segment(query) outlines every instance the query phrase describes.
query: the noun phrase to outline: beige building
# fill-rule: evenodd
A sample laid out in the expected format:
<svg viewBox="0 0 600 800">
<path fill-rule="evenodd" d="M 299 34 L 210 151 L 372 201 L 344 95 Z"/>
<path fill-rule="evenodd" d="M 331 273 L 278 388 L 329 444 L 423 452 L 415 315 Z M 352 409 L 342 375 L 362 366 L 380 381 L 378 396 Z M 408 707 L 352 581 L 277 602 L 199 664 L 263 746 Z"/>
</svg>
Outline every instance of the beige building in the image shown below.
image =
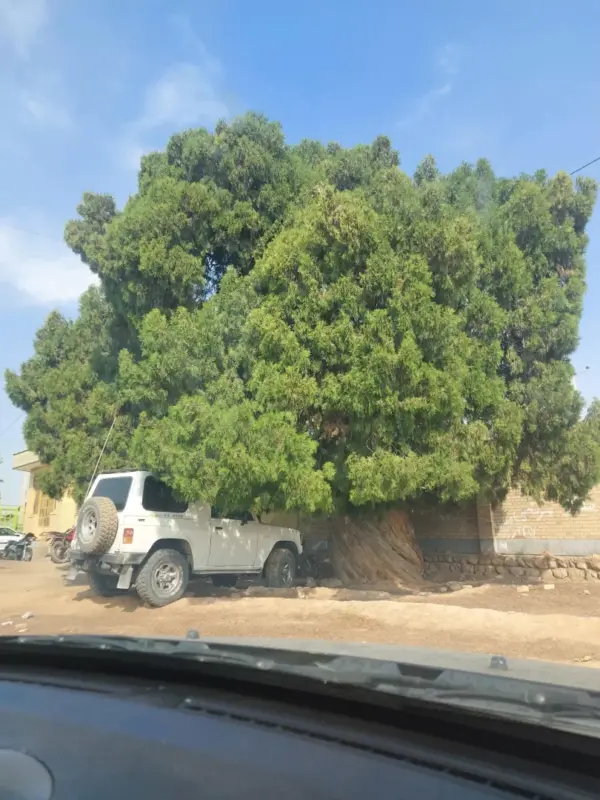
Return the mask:
<svg viewBox="0 0 600 800">
<path fill-rule="evenodd" d="M 37 480 L 46 468 L 35 453 L 25 450 L 13 455 L 12 468 L 24 473 L 21 509 L 21 523 L 23 532 L 30 532 L 36 535 L 43 535 L 52 531 L 65 531 L 75 523 L 77 512 L 77 506 L 73 498 L 67 495 L 60 500 L 52 500 L 44 494 L 37 485 Z"/>
</svg>

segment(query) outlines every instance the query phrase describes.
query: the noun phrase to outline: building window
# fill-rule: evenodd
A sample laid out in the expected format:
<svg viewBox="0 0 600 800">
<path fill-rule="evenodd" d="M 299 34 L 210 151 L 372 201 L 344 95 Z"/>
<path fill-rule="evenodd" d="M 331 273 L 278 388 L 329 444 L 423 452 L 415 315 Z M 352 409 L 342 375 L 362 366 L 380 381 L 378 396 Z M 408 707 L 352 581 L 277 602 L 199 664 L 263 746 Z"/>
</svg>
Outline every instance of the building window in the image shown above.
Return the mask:
<svg viewBox="0 0 600 800">
<path fill-rule="evenodd" d="M 48 527 L 50 523 L 50 515 L 55 507 L 55 501 L 42 494 L 39 505 L 38 520 L 40 527 Z"/>
</svg>

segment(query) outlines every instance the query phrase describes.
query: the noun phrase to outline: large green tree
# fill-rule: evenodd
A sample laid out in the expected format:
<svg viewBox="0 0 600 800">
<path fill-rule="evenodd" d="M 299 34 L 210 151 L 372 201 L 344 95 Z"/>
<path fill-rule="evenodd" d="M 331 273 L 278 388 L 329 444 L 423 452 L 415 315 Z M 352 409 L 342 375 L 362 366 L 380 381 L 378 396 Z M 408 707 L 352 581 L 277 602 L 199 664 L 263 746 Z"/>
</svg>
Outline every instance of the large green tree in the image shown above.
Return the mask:
<svg viewBox="0 0 600 800">
<path fill-rule="evenodd" d="M 253 113 L 231 123 L 174 135 L 165 151 L 142 158 L 138 190 L 120 213 L 110 197 L 85 193 L 76 219 L 66 225 L 66 241 L 100 278 L 101 288 L 84 295 L 79 319 L 71 323 L 53 313 L 38 334 L 34 356 L 6 380 L 12 402 L 27 411 L 26 440 L 51 465 L 46 486 L 55 495 L 74 485 L 82 493 L 114 418 L 102 465 L 140 464 L 161 473 L 184 498 L 202 498 L 224 508 L 343 510 L 397 503 L 459 502 L 482 494 L 498 499 L 514 484 L 535 497 L 553 499 L 576 511 L 599 476 L 600 412 L 594 403 L 584 418 L 582 399 L 573 386 L 570 358 L 576 346 L 585 285 L 585 227 L 593 209 L 597 187 L 590 179 L 571 180 L 565 173 L 498 179 L 485 159 L 443 176 L 429 155 L 411 177 L 401 171 L 398 156 L 386 137 L 350 149 L 306 140 L 288 146 L 279 125 Z"/>
<path fill-rule="evenodd" d="M 24 434 L 27 444 L 51 468 L 40 475 L 40 487 L 51 496 L 58 497 L 69 488 L 79 500 L 85 492 L 110 427 L 114 421 L 109 447 L 104 454 L 103 467 L 121 467 L 126 462 L 132 431 L 132 419 L 125 414 L 116 415 L 120 403 L 116 382 L 118 354 L 111 336 L 112 312 L 99 289 L 94 287 L 83 294 L 80 301 L 80 312 L 76 321 L 68 320 L 57 312 L 52 312 L 35 336 L 33 356 L 23 364 L 19 375 L 7 370 L 6 389 L 13 402 L 27 413 Z"/>
</svg>

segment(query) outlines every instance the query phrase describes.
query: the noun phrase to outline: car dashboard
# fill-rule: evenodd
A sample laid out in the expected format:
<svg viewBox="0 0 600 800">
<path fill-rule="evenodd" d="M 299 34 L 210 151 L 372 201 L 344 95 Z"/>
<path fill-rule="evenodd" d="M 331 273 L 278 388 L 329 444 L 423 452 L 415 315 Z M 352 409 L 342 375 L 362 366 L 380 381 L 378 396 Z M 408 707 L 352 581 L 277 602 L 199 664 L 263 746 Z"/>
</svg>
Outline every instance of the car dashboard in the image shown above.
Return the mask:
<svg viewBox="0 0 600 800">
<path fill-rule="evenodd" d="M 598 785 L 593 775 L 594 742 L 584 769 L 543 762 L 543 750 L 553 743 L 534 744 L 530 734 L 516 742 L 503 734 L 509 747 L 498 750 L 497 729 L 479 730 L 434 715 L 420 726 L 413 711 L 394 709 L 392 699 L 372 714 L 362 712 L 369 707 L 338 696 L 335 700 L 281 689 L 271 694 L 267 686 L 238 685 L 224 681 L 173 681 L 94 672 L 83 673 L 66 668 L 14 667 L 0 669 L 0 800 L 139 798 L 256 798 L 265 799 L 336 798 L 454 798 L 458 800 L 573 798 L 591 797 Z"/>
</svg>

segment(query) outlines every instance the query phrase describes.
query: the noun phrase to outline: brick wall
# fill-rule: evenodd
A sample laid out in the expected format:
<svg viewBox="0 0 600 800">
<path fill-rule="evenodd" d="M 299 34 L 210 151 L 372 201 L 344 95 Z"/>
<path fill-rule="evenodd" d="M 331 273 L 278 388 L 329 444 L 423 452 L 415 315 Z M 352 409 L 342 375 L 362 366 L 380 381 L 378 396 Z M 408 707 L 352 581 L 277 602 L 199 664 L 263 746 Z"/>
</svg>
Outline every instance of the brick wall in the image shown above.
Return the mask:
<svg viewBox="0 0 600 800">
<path fill-rule="evenodd" d="M 446 509 L 440 508 L 424 511 L 414 512 L 411 516 L 417 540 L 422 550 L 425 555 L 450 551 L 458 553 L 480 553 L 480 537 L 476 504 L 472 503 L 458 509 Z"/>
<path fill-rule="evenodd" d="M 568 556 L 587 556 L 600 553 L 600 485 L 592 490 L 590 498 L 579 513 L 574 516 L 563 510 L 558 504 L 547 502 L 540 505 L 515 490 L 511 491 L 504 502 L 495 508 L 483 503 L 473 503 L 459 510 L 444 512 L 435 510 L 413 515 L 416 535 L 425 555 L 447 553 L 458 555 L 465 554 L 536 555 L 546 553 Z"/>
<path fill-rule="evenodd" d="M 590 498 L 578 515 L 572 516 L 555 503 L 545 503 L 540 506 L 533 500 L 522 495 L 517 491 L 510 491 L 504 503 L 495 508 L 485 503 L 471 503 L 457 509 L 439 507 L 425 511 L 413 512 L 411 516 L 418 543 L 425 556 L 448 553 L 456 555 L 486 554 L 508 555 L 512 554 L 533 555 L 547 553 L 568 556 L 587 556 L 600 553 L 600 484 L 592 492 Z M 329 535 L 333 522 L 327 517 L 313 517 L 290 513 L 279 513 L 266 516 L 263 521 L 299 529 L 309 537 L 320 538 Z"/>
<path fill-rule="evenodd" d="M 522 495 L 517 491 L 511 491 L 503 504 L 491 510 L 494 545 L 496 553 L 514 553 L 533 554 L 547 552 L 559 555 L 587 555 L 600 552 L 600 485 L 592 490 L 590 498 L 579 513 L 574 516 L 566 512 L 556 503 L 545 503 L 540 506 L 534 501 Z"/>
</svg>

